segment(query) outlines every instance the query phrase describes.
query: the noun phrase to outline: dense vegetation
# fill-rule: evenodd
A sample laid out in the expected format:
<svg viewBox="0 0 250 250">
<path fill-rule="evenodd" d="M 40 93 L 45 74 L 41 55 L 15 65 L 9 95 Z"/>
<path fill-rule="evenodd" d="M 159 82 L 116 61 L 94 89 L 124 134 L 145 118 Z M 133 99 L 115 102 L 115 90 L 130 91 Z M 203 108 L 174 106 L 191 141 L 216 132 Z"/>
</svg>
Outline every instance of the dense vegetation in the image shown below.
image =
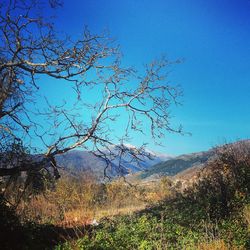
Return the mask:
<svg viewBox="0 0 250 250">
<path fill-rule="evenodd" d="M 98 228 L 88 233 L 86 233 L 84 237 L 57 247 L 57 249 L 250 249 L 249 227 L 250 177 L 250 147 L 248 142 L 244 142 L 231 145 L 227 145 L 216 149 L 217 157 L 207 164 L 199 179 L 193 186 L 181 193 L 177 193 L 175 197 L 169 198 L 157 205 L 135 214 L 128 216 L 120 216 L 113 219 L 105 219 Z"/>
<path fill-rule="evenodd" d="M 96 182 L 92 176 L 64 176 L 52 189 L 51 187 L 41 194 L 34 194 L 24 195 L 22 200 L 15 210 L 11 208 L 5 197 L 1 197 L 1 232 L 5 232 L 0 245 L 7 249 L 14 249 L 18 242 L 18 249 L 116 249 L 250 249 L 250 143 L 245 141 L 216 148 L 214 152 L 216 156 L 211 159 L 197 177 L 193 178 L 193 185 L 185 189 L 177 189 L 168 178 L 163 178 L 158 184 L 142 185 L 132 185 L 120 180 L 105 184 Z M 91 225 L 93 218 L 97 219 L 99 225 Z"/>
</svg>

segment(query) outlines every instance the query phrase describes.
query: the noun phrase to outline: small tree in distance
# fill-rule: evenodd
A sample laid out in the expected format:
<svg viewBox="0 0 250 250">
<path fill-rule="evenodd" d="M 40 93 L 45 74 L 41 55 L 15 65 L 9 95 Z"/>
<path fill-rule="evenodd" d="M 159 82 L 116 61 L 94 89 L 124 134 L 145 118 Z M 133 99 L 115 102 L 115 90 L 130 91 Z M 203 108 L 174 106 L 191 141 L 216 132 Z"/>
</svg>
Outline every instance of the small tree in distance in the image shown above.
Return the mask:
<svg viewBox="0 0 250 250">
<path fill-rule="evenodd" d="M 43 2 L 39 1 L 5 0 L 0 5 L 0 137 L 1 159 L 9 150 L 15 140 L 28 142 L 27 137 L 31 142 L 39 140 L 43 143 L 42 157 L 25 157 L 17 158 L 7 163 L 1 162 L 0 176 L 12 176 L 23 172 L 38 171 L 44 168 L 53 168 L 55 177 L 59 177 L 55 156 L 80 147 L 89 150 L 106 161 L 108 167 L 112 158 L 120 157 L 124 154 L 130 154 L 133 160 L 140 162 L 142 156 L 151 157 L 143 150 L 144 144 L 139 149 L 131 149 L 124 146 L 124 142 L 129 141 L 131 133 L 146 133 L 150 131 L 152 138 L 157 142 L 162 139 L 166 131 L 181 133 L 181 128 L 174 129 L 170 124 L 170 105 L 178 103 L 178 98 L 181 93 L 178 87 L 169 85 L 167 77 L 167 70 L 170 65 L 179 61 L 171 62 L 163 58 L 146 65 L 144 74 L 139 73 L 131 67 L 123 67 L 121 63 L 121 55 L 118 49 L 109 38 L 103 35 L 93 35 L 86 28 L 81 39 L 73 41 L 71 37 L 59 35 L 55 31 L 51 20 L 41 16 L 39 10 L 43 4 L 49 4 L 52 9 L 62 4 L 56 1 Z M 76 96 L 71 96 L 70 104 L 66 102 L 61 105 L 53 105 L 53 100 L 46 98 L 46 107 L 38 111 L 30 107 L 38 99 L 39 88 L 49 78 L 60 82 L 60 88 L 71 86 Z M 126 117 L 123 131 L 117 135 L 113 132 L 121 115 Z M 90 91 L 98 93 L 94 101 L 87 96 Z M 110 149 L 114 144 L 115 138 L 119 143 L 115 152 Z M 41 120 L 47 121 L 45 128 Z M 32 153 L 32 142 L 29 146 Z"/>
</svg>

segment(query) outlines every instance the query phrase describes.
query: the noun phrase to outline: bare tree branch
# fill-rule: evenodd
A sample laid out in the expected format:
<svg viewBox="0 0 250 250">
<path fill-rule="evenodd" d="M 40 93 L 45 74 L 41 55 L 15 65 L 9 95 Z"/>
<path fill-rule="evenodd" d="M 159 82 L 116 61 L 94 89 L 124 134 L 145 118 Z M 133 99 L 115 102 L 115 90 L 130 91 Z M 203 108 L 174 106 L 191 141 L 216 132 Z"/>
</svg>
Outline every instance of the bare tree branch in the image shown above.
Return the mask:
<svg viewBox="0 0 250 250">
<path fill-rule="evenodd" d="M 167 68 L 176 63 L 163 58 L 146 65 L 144 74 L 139 73 L 131 67 L 123 67 L 121 61 L 121 54 L 118 47 L 112 45 L 112 40 L 103 35 L 92 35 L 86 27 L 81 38 L 74 41 L 69 37 L 61 35 L 55 32 L 51 21 L 34 14 L 37 5 L 32 1 L 6 1 L 0 7 L 0 138 L 17 139 L 29 135 L 32 140 L 40 139 L 44 146 L 44 157 L 41 161 L 4 167 L 0 168 L 0 176 L 14 174 L 32 169 L 40 169 L 48 163 L 54 169 L 55 177 L 59 176 L 56 163 L 55 156 L 80 147 L 91 148 L 95 155 L 104 159 L 109 167 L 111 158 L 119 157 L 121 159 L 124 154 L 130 154 L 134 161 L 140 162 L 142 156 L 151 157 L 143 154 L 142 148 L 137 150 L 124 148 L 124 142 L 128 141 L 131 134 L 135 133 L 146 134 L 150 132 L 152 139 L 158 142 L 164 137 L 165 132 L 182 133 L 181 128 L 173 128 L 170 124 L 170 109 L 172 104 L 179 104 L 178 98 L 181 94 L 179 87 L 169 85 Z M 66 102 L 62 105 L 51 105 L 47 99 L 47 111 L 38 111 L 35 115 L 47 121 L 48 127 L 44 128 L 35 118 L 27 104 L 35 101 L 40 86 L 42 86 L 41 76 L 45 76 L 55 80 L 60 80 L 62 88 L 66 84 L 76 91 L 77 96 L 72 107 Z M 95 104 L 87 97 L 90 90 L 98 91 L 99 95 Z M 124 125 L 118 136 L 114 132 L 117 128 L 117 121 L 122 118 Z M 115 153 L 108 149 L 118 140 L 120 142 Z M 52 8 L 61 5 L 61 1 L 48 1 Z"/>
</svg>

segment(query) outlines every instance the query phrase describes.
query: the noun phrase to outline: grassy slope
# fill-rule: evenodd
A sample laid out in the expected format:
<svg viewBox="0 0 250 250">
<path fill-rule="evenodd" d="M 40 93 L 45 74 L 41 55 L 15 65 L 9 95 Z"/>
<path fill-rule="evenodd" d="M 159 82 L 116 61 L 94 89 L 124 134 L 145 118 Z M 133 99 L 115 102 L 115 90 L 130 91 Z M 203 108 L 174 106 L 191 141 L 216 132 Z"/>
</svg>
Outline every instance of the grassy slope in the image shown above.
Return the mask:
<svg viewBox="0 0 250 250">
<path fill-rule="evenodd" d="M 183 155 L 155 165 L 148 170 L 144 172 L 140 175 L 140 178 L 147 178 L 152 175 L 157 174 L 161 174 L 171 176 L 173 176 L 191 167 L 200 165 L 206 162 L 209 158 L 213 156 L 213 155 L 212 151 L 208 151 L 206 152 L 202 152 L 193 154 Z"/>
<path fill-rule="evenodd" d="M 102 221 L 101 225 L 83 237 L 76 241 L 67 243 L 56 248 L 57 249 L 139 249 L 217 249 L 222 249 L 249 249 L 249 238 L 247 226 L 238 215 L 229 219 L 225 219 L 215 223 L 208 220 L 205 213 L 195 204 L 188 200 L 178 198 L 140 212 L 131 216 L 120 216 L 112 220 L 108 219 Z M 212 248 L 203 248 L 205 245 Z"/>
</svg>

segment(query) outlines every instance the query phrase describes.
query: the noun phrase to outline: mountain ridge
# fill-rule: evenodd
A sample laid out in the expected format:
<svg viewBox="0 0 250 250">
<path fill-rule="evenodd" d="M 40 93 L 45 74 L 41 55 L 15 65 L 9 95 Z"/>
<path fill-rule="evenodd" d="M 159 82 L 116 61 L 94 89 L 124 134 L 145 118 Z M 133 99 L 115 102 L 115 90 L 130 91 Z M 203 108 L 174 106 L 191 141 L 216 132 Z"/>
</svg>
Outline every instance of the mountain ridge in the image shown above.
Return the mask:
<svg viewBox="0 0 250 250">
<path fill-rule="evenodd" d="M 74 150 L 66 153 L 62 155 L 57 156 L 56 159 L 58 163 L 63 169 L 77 171 L 86 171 L 90 172 L 99 178 L 105 178 L 106 176 L 113 177 L 124 175 L 131 173 L 135 173 L 143 170 L 148 169 L 154 165 L 165 160 L 170 159 L 171 156 L 161 153 L 157 153 L 147 149 L 138 149 L 132 145 L 127 145 L 125 144 L 121 146 L 120 145 L 114 146 L 105 151 L 104 152 L 109 160 L 109 165 L 107 168 L 107 162 L 101 157 L 97 157 L 95 152 L 80 150 Z M 119 150 L 124 150 L 121 158 Z M 136 149 L 140 153 L 138 157 L 133 156 L 137 154 Z"/>
</svg>

